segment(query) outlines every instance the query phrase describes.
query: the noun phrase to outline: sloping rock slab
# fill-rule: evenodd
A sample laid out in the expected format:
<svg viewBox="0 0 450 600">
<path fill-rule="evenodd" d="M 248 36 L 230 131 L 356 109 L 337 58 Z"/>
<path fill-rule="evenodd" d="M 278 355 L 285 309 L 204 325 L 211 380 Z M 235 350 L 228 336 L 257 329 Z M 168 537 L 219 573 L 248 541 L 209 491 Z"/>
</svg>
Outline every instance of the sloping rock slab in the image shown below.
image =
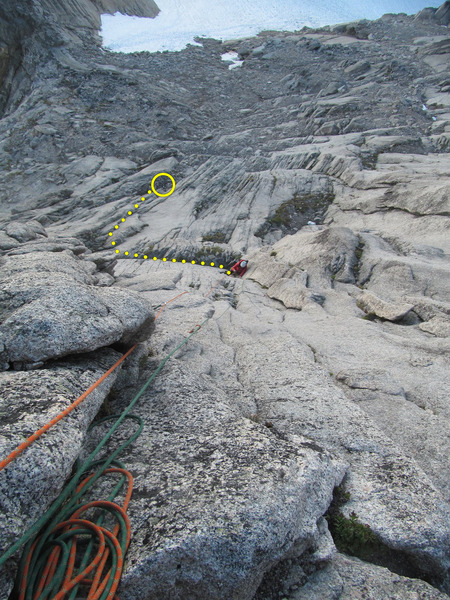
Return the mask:
<svg viewBox="0 0 450 600">
<path fill-rule="evenodd" d="M 294 265 L 307 271 L 309 287 L 326 289 L 332 287 L 333 280 L 345 283 L 354 283 L 353 267 L 357 264 L 356 251 L 359 241 L 357 236 L 347 228 L 341 227 L 332 227 L 314 231 L 301 230 L 296 234 L 286 236 L 272 246 L 278 260 L 282 260 L 290 265 Z"/>
<path fill-rule="evenodd" d="M 256 281 L 261 285 L 268 288 L 271 286 L 281 278 L 285 276 L 290 269 L 288 265 L 282 262 L 276 260 L 267 254 L 267 252 L 260 251 L 257 254 L 250 257 L 250 268 L 247 276 Z M 252 258 L 256 266 L 252 269 Z"/>
<path fill-rule="evenodd" d="M 414 307 L 413 310 L 419 317 L 425 321 L 431 320 L 434 317 L 450 316 L 450 303 L 446 302 L 440 302 L 428 297 L 413 296 L 404 298 L 405 301 L 413 303 Z"/>
<path fill-rule="evenodd" d="M 289 308 L 302 308 L 307 301 L 311 300 L 320 304 L 324 301 L 320 291 L 333 287 L 333 281 L 352 284 L 355 280 L 353 269 L 357 263 L 356 250 L 359 243 L 358 237 L 348 229 L 343 227 L 322 228 L 318 231 L 302 230 L 293 235 L 287 235 L 273 245 L 273 249 L 270 256 L 266 250 L 260 250 L 250 256 L 250 267 L 247 276 L 272 291 L 268 294 L 281 300 Z M 296 292 L 291 284 L 287 284 L 286 279 L 298 279 L 302 272 L 307 279 L 301 281 Z M 300 291 L 303 284 L 319 292 L 316 296 L 312 291 L 305 295 Z M 282 292 L 288 304 L 278 295 Z"/>
<path fill-rule="evenodd" d="M 145 427 L 138 449 L 124 459 L 136 476 L 136 488 L 129 511 L 134 533 L 120 590 L 121 600 L 206 600 L 247 600 L 253 597 L 265 571 L 284 556 L 296 542 L 300 553 L 315 545 L 318 534 L 317 523 L 327 506 L 334 486 L 344 475 L 343 463 L 333 460 L 330 455 L 307 447 L 302 437 L 290 442 L 280 439 L 265 427 L 237 414 L 232 401 L 210 378 L 196 374 L 181 361 L 176 361 L 161 379 L 156 381 L 153 393 L 143 398 Z"/>
<path fill-rule="evenodd" d="M 330 564 L 324 569 L 315 573 L 302 588 L 290 596 L 291 600 L 361 600 L 365 598 L 372 600 L 446 600 L 448 596 L 425 582 L 417 579 L 410 579 L 393 573 L 387 569 L 353 558 L 338 554 Z"/>
<path fill-rule="evenodd" d="M 419 328 L 423 331 L 430 333 L 436 336 L 444 338 L 450 336 L 450 318 L 445 315 L 441 316 L 436 316 L 426 322 L 419 324 Z"/>
<path fill-rule="evenodd" d="M 32 220 L 27 223 L 12 222 L 7 225 L 5 230 L 7 235 L 14 238 L 20 242 L 24 242 L 36 239 L 40 236 L 47 237 L 47 234 L 43 226 L 37 221 Z"/>
<path fill-rule="evenodd" d="M 12 249 L 18 246 L 19 246 L 19 242 L 14 238 L 10 236 L 7 235 L 5 231 L 1 230 L 0 231 L 0 251 L 4 251 Z"/>
<path fill-rule="evenodd" d="M 386 545 L 408 555 L 421 570 L 431 574 L 437 582 L 442 581 L 449 564 L 447 553 L 449 541 L 448 510 L 441 493 L 434 487 L 424 471 L 380 430 L 376 421 L 331 383 L 326 370 L 321 370 L 313 351 L 295 337 L 301 331 L 306 320 L 301 318 L 306 312 L 283 311 L 283 324 L 273 323 L 273 313 L 258 300 L 257 286 L 252 286 L 253 295 L 242 295 L 236 312 L 230 312 L 230 327 L 223 318 L 221 327 L 222 339 L 236 348 L 236 361 L 239 371 L 239 380 L 246 392 L 257 400 L 258 412 L 263 422 L 270 421 L 274 430 L 282 437 L 289 439 L 293 433 L 309 438 L 309 443 L 316 448 L 323 448 L 349 462 L 345 487 L 352 499 L 342 509 L 347 517 L 353 510 L 363 523 L 367 523 Z M 256 305 L 258 309 L 258 321 L 251 318 Z M 393 412 L 395 398 L 391 396 Z M 315 324 L 314 333 L 321 326 Z"/>
<path fill-rule="evenodd" d="M 367 369 L 363 370 L 356 368 L 350 368 L 336 374 L 336 379 L 340 381 L 352 389 L 365 390 L 384 393 L 389 395 L 398 396 L 404 395 L 404 390 L 386 371 L 379 369 Z"/>
<path fill-rule="evenodd" d="M 3 283 L 15 276 L 22 278 L 24 274 L 28 273 L 37 274 L 45 273 L 54 274 L 65 274 L 72 277 L 76 281 L 80 283 L 91 284 L 95 282 L 92 276 L 96 269 L 95 265 L 90 261 L 76 260 L 71 251 L 56 253 L 50 252 L 28 253 L 24 255 L 11 257 L 5 257 L 0 260 L 0 275 L 3 290 Z"/>
<path fill-rule="evenodd" d="M 322 305 L 325 300 L 325 296 L 309 289 L 302 283 L 298 280 L 286 278 L 281 278 L 267 290 L 267 295 L 271 298 L 279 300 L 288 308 L 292 308 L 302 310 L 309 302 L 315 302 Z"/>
<path fill-rule="evenodd" d="M 357 300 L 357 306 L 367 314 L 370 315 L 374 315 L 383 319 L 395 322 L 403 318 L 413 307 L 413 305 L 408 303 L 401 303 L 387 302 L 381 299 L 369 292 L 363 292 Z"/>
<path fill-rule="evenodd" d="M 76 255 L 84 253 L 87 249 L 81 241 L 76 238 L 64 237 L 52 237 L 44 238 L 42 237 L 20 245 L 19 247 L 11 246 L 11 250 L 7 247 L 3 248 L 0 245 L 0 249 L 9 250 L 7 253 L 9 256 L 23 254 L 38 252 L 61 252 L 68 249 Z M 5 239 L 5 247 L 7 243 Z"/>
<path fill-rule="evenodd" d="M 345 462 L 333 458 L 330 453 L 310 446 L 301 435 L 290 440 L 282 438 L 265 425 L 242 415 L 243 390 L 237 381 L 232 348 L 222 343 L 216 322 L 212 321 L 176 353 L 168 365 L 143 395 L 134 411 L 144 419 L 144 429 L 137 444 L 124 452 L 122 459 L 135 476 L 135 488 L 128 512 L 132 525 L 133 535 L 119 592 L 121 600 L 248 600 L 253 597 L 264 573 L 293 549 L 302 554 L 308 549 L 315 550 L 323 533 L 319 528 L 319 522 L 331 499 L 334 486 L 341 481 L 345 471 Z M 158 352 L 158 361 L 182 340 L 187 329 L 211 316 L 212 302 L 193 294 L 183 296 L 164 313 L 152 342 L 152 350 Z M 112 405 L 113 410 L 120 410 L 125 400 L 119 397 Z M 213 306 L 221 305 L 218 312 L 223 313 L 227 303 L 216 302 Z"/>
</svg>

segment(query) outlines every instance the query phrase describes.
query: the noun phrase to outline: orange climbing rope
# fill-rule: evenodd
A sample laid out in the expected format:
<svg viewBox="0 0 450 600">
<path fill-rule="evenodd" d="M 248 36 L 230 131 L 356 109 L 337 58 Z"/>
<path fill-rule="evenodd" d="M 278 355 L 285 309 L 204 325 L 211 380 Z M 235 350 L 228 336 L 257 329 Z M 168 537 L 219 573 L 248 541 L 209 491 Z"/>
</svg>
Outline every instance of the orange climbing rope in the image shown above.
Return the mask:
<svg viewBox="0 0 450 600">
<path fill-rule="evenodd" d="M 19 585 L 19 600 L 38 600 L 42 599 L 63 600 L 70 592 L 69 600 L 78 596 L 79 587 L 89 587 L 85 600 L 119 600 L 116 594 L 123 568 L 124 558 L 130 542 L 130 524 L 126 512 L 131 496 L 133 485 L 132 475 L 117 461 L 113 461 L 122 468 L 102 468 L 86 477 L 76 488 L 66 510 L 62 509 L 63 519 L 50 521 L 50 528 L 39 535 L 33 542 L 29 542 L 21 562 Z M 115 364 L 68 407 L 16 448 L 7 458 L 0 462 L 0 471 L 47 431 L 71 412 L 135 350 L 135 344 Z M 94 501 L 80 505 L 81 497 L 93 482 L 110 473 L 120 473 L 122 478 L 107 500 Z M 112 532 L 102 525 L 106 511 L 118 521 Z M 122 507 L 113 500 L 127 479 L 128 487 Z M 87 518 L 79 518 L 84 512 L 95 510 L 100 511 L 95 523 Z M 184 291 L 162 305 L 154 320 L 156 320 L 167 305 L 188 292 Z M 143 426 L 141 418 L 130 416 L 141 421 L 141 429 L 130 438 L 129 443 L 138 436 Z M 203 297 L 207 296 L 222 282 L 223 276 Z M 191 333 L 196 333 L 204 323 L 195 326 Z M 1 559 L 2 564 L 10 554 L 9 550 Z M 157 371 L 176 350 L 175 348 L 166 358 Z M 72 577 L 76 570 L 79 574 Z M 80 560 L 80 553 L 85 556 Z M 133 402 L 141 395 L 141 391 Z"/>
<path fill-rule="evenodd" d="M 106 372 L 67 408 L 37 431 L 21 444 L 6 458 L 0 462 L 0 472 L 11 462 L 35 441 L 57 423 L 69 414 L 95 389 L 127 358 L 136 347 L 136 345 L 134 345 Z"/>
<path fill-rule="evenodd" d="M 10 455 L 0 462 L 0 472 L 11 462 L 41 436 L 57 423 L 69 414 L 117 368 L 133 351 L 136 348 L 137 344 L 136 344 L 126 352 L 119 360 L 68 407 L 28 438 L 13 451 L 10 454 Z M 190 293 L 188 291 L 184 291 L 163 304 L 161 308 L 155 317 L 155 321 L 162 312 L 165 306 L 184 294 Z"/>
<path fill-rule="evenodd" d="M 162 305 L 155 317 L 155 321 L 157 319 L 167 305 L 174 301 L 177 298 L 185 294 L 186 294 L 190 293 L 188 291 L 184 291 L 176 296 L 170 300 L 162 304 Z"/>
<path fill-rule="evenodd" d="M 65 572 L 60 574 L 59 591 L 51 600 L 61 600 L 73 589 L 76 595 L 79 586 L 89 587 L 85 600 L 119 600 L 116 593 L 124 563 L 124 557 L 131 539 L 131 528 L 126 512 L 132 494 L 133 482 L 132 475 L 124 468 L 110 468 L 103 471 L 103 475 L 110 473 L 118 473 L 128 480 L 128 488 L 122 506 L 112 501 L 93 501 L 85 504 L 76 510 L 69 518 L 53 527 L 52 531 L 53 539 L 46 545 L 54 545 L 45 561 L 39 564 L 40 579 L 35 581 L 31 573 L 33 562 L 39 562 L 39 556 L 34 556 L 41 551 L 40 544 L 42 536 L 36 538 L 25 558 L 19 588 L 19 600 L 25 600 L 30 583 L 34 592 L 33 599 L 47 598 L 47 593 L 57 577 L 59 563 L 65 558 Z M 93 509 L 107 511 L 115 517 L 118 522 L 112 532 L 102 525 L 103 517 L 97 518 L 97 524 L 86 518 L 80 518 L 82 514 Z M 97 551 L 77 576 L 73 577 L 77 556 L 82 551 L 89 556 L 86 546 L 95 540 L 98 545 Z M 75 494 L 80 497 L 83 489 L 95 475 L 91 474 L 78 485 Z M 69 548 L 64 558 L 64 541 Z M 109 558 L 111 565 L 105 574 L 105 568 Z M 88 543 L 86 545 L 86 537 L 89 533 Z"/>
<path fill-rule="evenodd" d="M 219 279 L 217 283 L 202 297 L 204 297 L 206 298 L 220 283 L 224 278 L 225 280 L 226 275 L 223 276 L 223 277 Z"/>
</svg>

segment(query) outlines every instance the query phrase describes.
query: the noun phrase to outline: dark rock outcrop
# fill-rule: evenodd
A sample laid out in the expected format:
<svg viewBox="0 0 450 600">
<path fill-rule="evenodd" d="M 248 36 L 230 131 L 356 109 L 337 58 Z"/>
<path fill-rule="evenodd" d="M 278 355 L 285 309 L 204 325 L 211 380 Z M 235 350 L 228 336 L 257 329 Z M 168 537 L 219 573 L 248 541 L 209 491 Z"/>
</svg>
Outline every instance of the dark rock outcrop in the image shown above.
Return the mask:
<svg viewBox="0 0 450 600">
<path fill-rule="evenodd" d="M 101 24 L 100 14 L 120 12 L 125 14 L 146 17 L 155 17 L 160 10 L 153 0 L 69 0 L 62 2 L 55 0 L 3 0 L 0 6 L 0 116 L 9 104 L 15 105 L 29 93 L 36 68 L 48 61 L 51 51 L 65 45 L 79 44 L 90 41 L 99 44 L 101 39 L 98 34 Z"/>
</svg>

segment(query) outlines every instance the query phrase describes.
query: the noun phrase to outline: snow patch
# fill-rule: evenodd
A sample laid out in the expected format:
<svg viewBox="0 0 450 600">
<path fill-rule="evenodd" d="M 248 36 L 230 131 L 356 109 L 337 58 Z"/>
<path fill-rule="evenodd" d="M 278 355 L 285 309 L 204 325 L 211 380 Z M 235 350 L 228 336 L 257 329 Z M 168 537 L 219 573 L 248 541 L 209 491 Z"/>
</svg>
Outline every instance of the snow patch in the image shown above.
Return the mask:
<svg viewBox="0 0 450 600">
<path fill-rule="evenodd" d="M 239 59 L 239 57 L 238 53 L 234 51 L 230 51 L 221 55 L 221 59 L 226 62 L 230 62 L 229 69 L 230 70 L 234 69 L 234 68 L 242 66 L 242 65 L 244 61 Z"/>
</svg>

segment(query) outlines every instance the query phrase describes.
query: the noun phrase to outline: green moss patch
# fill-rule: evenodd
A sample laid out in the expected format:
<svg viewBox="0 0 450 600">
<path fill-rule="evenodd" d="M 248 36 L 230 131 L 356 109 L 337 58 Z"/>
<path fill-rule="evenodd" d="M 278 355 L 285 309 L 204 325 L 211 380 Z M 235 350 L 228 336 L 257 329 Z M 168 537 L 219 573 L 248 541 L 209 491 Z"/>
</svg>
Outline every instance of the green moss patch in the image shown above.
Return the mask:
<svg viewBox="0 0 450 600">
<path fill-rule="evenodd" d="M 353 556 L 365 561 L 387 568 L 393 572 L 406 577 L 421 579 L 435 585 L 428 575 L 422 571 L 416 562 L 404 552 L 394 550 L 383 543 L 379 537 L 372 530 L 368 524 L 363 523 L 355 512 L 351 512 L 348 518 L 342 513 L 341 509 L 351 498 L 350 493 L 345 490 L 345 486 L 342 484 L 334 489 L 333 498 L 328 510 L 324 515 L 328 522 L 329 529 L 335 544 L 339 552 Z"/>
<path fill-rule="evenodd" d="M 330 192 L 322 194 L 316 193 L 297 195 L 283 203 L 277 208 L 274 214 L 267 219 L 255 233 L 256 236 L 263 238 L 268 233 L 276 229 L 281 229 L 285 235 L 294 233 L 311 221 L 318 223 L 322 222 L 329 205 L 334 201 L 334 194 Z"/>
<path fill-rule="evenodd" d="M 229 241 L 229 236 L 223 232 L 221 231 L 217 231 L 204 235 L 202 239 L 203 242 L 226 243 Z"/>
<path fill-rule="evenodd" d="M 352 512 L 349 519 L 340 514 L 336 514 L 329 522 L 330 528 L 336 545 L 340 552 L 341 552 L 362 558 L 368 551 L 370 546 L 376 543 L 377 538 L 368 525 L 360 522 L 356 513 Z"/>
<path fill-rule="evenodd" d="M 364 243 L 360 236 L 358 236 L 359 242 L 357 247 L 355 250 L 356 262 L 352 269 L 355 279 L 356 282 L 358 282 L 360 270 L 361 268 L 361 261 L 364 249 Z"/>
</svg>

